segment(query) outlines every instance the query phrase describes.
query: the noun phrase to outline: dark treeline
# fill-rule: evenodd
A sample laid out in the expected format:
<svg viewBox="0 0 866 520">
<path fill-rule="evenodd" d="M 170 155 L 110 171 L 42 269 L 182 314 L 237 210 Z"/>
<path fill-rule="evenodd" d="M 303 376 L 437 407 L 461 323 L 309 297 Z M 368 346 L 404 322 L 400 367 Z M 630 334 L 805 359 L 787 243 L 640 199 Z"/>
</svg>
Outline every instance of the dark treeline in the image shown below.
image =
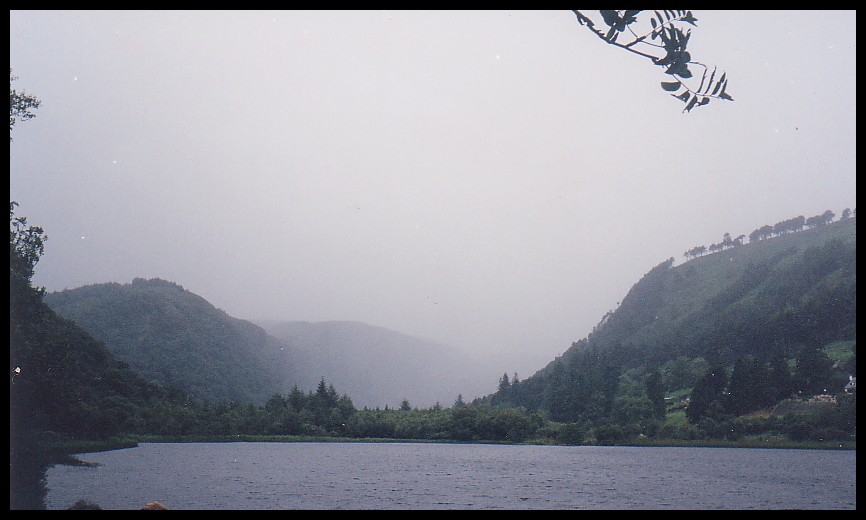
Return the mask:
<svg viewBox="0 0 866 520">
<path fill-rule="evenodd" d="M 793 360 L 777 357 L 767 361 L 751 356 L 742 357 L 731 368 L 720 365 L 711 365 L 703 358 L 678 357 L 655 369 L 643 367 L 626 368 L 622 363 L 624 356 L 633 355 L 623 348 L 603 349 L 589 348 L 554 362 L 542 376 L 509 383 L 504 375 L 497 393 L 485 400 L 496 408 L 534 410 L 550 421 L 546 432 L 556 442 L 585 444 L 631 442 L 637 439 L 688 440 L 726 439 L 733 442 L 751 434 L 798 441 L 854 440 L 856 428 L 856 394 L 845 391 L 850 375 L 856 373 L 854 356 L 841 365 L 834 364 L 821 348 L 804 347 Z M 775 413 L 751 414 L 762 409 Z"/>
<path fill-rule="evenodd" d="M 536 434 L 547 422 L 540 414 L 527 415 L 524 411 L 510 408 L 495 408 L 481 402 L 464 403 L 460 395 L 449 409 L 438 405 L 425 409 L 413 408 L 406 399 L 396 408 L 355 409 L 348 395 L 338 395 L 333 385 L 322 379 L 314 391 L 304 392 L 295 386 L 287 395 L 275 394 L 262 406 L 233 402 L 213 404 L 177 393 L 171 407 L 161 407 L 158 416 L 150 416 L 142 423 L 125 425 L 125 432 L 141 435 L 222 437 L 227 436 L 290 436 L 379 439 L 521 442 Z"/>
<path fill-rule="evenodd" d="M 774 225 L 765 225 L 752 231 L 748 236 L 751 243 L 781 235 L 829 224 L 835 217 L 835 213 L 828 209 L 824 213 L 807 218 L 799 216 L 778 222 Z M 687 258 L 693 258 L 739 246 L 744 244 L 745 235 L 740 235 L 733 239 L 729 233 L 725 233 L 721 242 L 712 244 L 708 246 L 695 246 L 682 254 Z M 842 220 L 856 216 L 856 209 L 845 208 L 841 215 Z"/>
</svg>

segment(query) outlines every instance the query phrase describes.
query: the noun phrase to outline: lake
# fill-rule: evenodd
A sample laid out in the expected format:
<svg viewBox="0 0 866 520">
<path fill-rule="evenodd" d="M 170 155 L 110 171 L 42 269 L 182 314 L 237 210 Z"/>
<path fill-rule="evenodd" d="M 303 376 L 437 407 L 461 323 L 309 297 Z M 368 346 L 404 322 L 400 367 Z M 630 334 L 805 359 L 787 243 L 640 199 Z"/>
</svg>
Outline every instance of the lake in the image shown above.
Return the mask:
<svg viewBox="0 0 866 520">
<path fill-rule="evenodd" d="M 143 443 L 135 448 L 79 455 L 79 459 L 100 464 L 93 467 L 55 465 L 47 471 L 48 494 L 46 504 L 49 509 L 65 509 L 82 498 L 108 509 L 136 509 L 154 500 L 174 509 L 856 509 L 856 451 L 770 449 L 560 446 L 403 443 L 237 443 Z"/>
</svg>

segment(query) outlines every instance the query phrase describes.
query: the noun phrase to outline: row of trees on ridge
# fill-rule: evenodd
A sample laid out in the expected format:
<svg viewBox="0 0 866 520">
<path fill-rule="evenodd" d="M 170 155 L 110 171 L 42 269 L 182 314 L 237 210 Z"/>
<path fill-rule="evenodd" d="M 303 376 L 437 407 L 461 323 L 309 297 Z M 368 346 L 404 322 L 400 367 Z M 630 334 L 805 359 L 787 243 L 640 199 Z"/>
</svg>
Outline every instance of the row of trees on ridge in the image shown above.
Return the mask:
<svg viewBox="0 0 866 520">
<path fill-rule="evenodd" d="M 835 213 L 827 209 L 824 213 L 807 218 L 799 216 L 783 220 L 772 226 L 765 225 L 752 231 L 749 235 L 750 242 L 755 242 L 769 238 L 816 227 L 828 224 L 834 219 Z M 729 233 L 725 233 L 721 242 L 706 246 L 702 245 L 694 247 L 684 252 L 683 256 L 689 259 L 743 245 L 746 236 L 742 234 L 733 239 Z M 856 209 L 845 208 L 840 216 L 843 220 L 856 216 Z"/>
</svg>

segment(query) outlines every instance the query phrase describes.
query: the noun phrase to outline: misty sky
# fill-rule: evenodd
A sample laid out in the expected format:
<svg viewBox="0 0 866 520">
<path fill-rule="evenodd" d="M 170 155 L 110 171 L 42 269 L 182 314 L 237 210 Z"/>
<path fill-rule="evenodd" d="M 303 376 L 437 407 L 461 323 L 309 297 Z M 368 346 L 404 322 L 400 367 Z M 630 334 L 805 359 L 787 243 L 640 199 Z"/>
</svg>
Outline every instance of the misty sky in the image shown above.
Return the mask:
<svg viewBox="0 0 866 520">
<path fill-rule="evenodd" d="M 157 277 L 177 282 L 238 319 L 359 320 L 486 355 L 493 370 L 529 376 L 587 334 L 650 268 L 695 246 L 714 243 L 784 219 L 855 207 L 856 20 L 854 12 L 699 11 L 688 47 L 694 59 L 726 70 L 733 102 L 714 101 L 689 113 L 658 85 L 669 78 L 649 61 L 605 44 L 578 23 L 570 11 L 368 11 L 134 12 L 11 11 L 10 15 L 10 65 L 18 79 L 13 86 L 43 100 L 34 120 L 16 124 L 10 149 L 10 193 L 30 224 L 42 226 L 49 237 L 33 283 L 54 291 L 88 284 Z"/>
</svg>

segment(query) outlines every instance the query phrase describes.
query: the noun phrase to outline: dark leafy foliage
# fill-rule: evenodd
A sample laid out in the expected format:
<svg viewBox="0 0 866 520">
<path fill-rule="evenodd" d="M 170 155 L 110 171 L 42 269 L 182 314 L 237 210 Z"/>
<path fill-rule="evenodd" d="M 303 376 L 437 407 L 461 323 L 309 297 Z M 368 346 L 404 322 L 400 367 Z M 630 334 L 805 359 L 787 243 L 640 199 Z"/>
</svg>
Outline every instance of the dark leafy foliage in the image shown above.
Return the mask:
<svg viewBox="0 0 866 520">
<path fill-rule="evenodd" d="M 39 108 L 42 102 L 33 96 L 29 95 L 24 91 L 18 91 L 12 88 L 12 82 L 18 78 L 13 74 L 10 67 L 10 141 L 12 141 L 11 132 L 17 121 L 25 121 L 35 117 L 33 110 Z"/>
<path fill-rule="evenodd" d="M 33 276 L 35 266 L 44 252 L 44 246 L 47 239 L 42 228 L 37 226 L 28 226 L 26 217 L 15 217 L 14 212 L 17 202 L 11 200 L 10 205 L 10 276 L 16 277 L 21 282 L 29 281 Z"/>
<path fill-rule="evenodd" d="M 690 10 L 657 10 L 651 11 L 629 10 L 598 10 L 602 22 L 608 27 L 606 31 L 600 28 L 600 23 L 588 14 L 575 10 L 578 22 L 583 25 L 607 43 L 651 60 L 653 64 L 664 68 L 666 73 L 672 77 L 673 81 L 664 81 L 660 83 L 664 90 L 685 103 L 684 112 L 689 112 L 696 107 L 707 105 L 713 99 L 734 100 L 726 91 L 728 81 L 726 73 L 693 60 L 687 49 L 692 27 L 697 27 L 697 20 Z M 693 69 L 700 69 L 700 80 L 693 74 Z"/>
</svg>

